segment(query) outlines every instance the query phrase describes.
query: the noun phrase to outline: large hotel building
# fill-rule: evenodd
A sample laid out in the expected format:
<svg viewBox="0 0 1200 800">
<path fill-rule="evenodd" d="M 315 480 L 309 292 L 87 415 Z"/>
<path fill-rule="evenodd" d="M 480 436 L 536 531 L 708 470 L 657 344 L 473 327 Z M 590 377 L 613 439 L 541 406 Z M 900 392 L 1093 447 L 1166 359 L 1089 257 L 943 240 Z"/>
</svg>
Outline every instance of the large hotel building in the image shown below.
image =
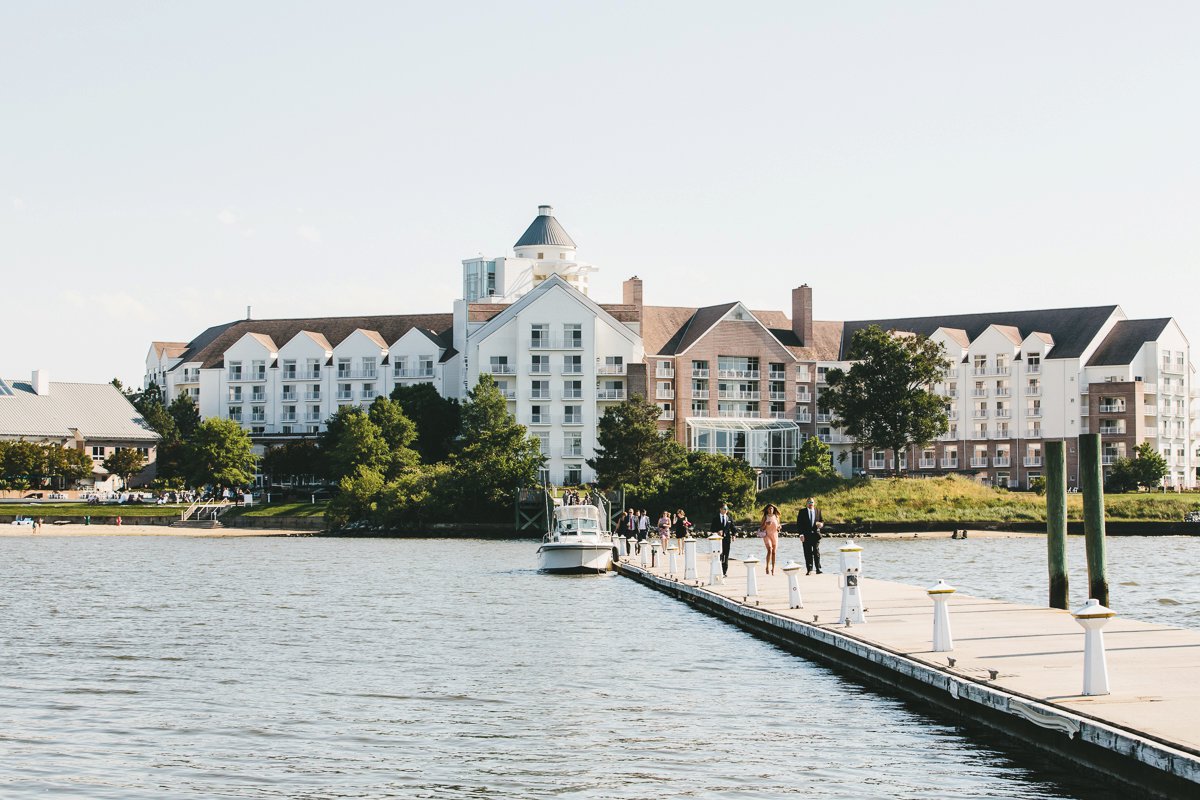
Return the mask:
<svg viewBox="0 0 1200 800">
<path fill-rule="evenodd" d="M 318 433 L 329 415 L 342 404 L 364 404 L 400 385 L 431 382 L 442 395 L 462 399 L 483 373 L 493 375 L 516 417 L 541 441 L 551 482 L 576 485 L 594 477 L 585 462 L 596 446 L 597 421 L 607 407 L 637 392 L 661 406 L 660 426 L 689 448 L 741 457 L 759 471 L 761 484 L 793 476 L 796 451 L 807 436 L 828 441 L 844 474 L 880 473 L 902 466 L 915 475 L 963 474 L 997 486 L 1025 487 L 1041 473 L 1044 441 L 1067 441 L 1069 482 L 1076 482 L 1075 444 L 1079 433 L 1101 433 L 1106 465 L 1148 441 L 1168 459 L 1168 486 L 1191 488 L 1197 483 L 1196 385 L 1188 341 L 1174 318 L 1130 320 L 1119 305 L 842 322 L 813 320 L 813 290 L 805 284 L 791 290 L 791 309 L 758 311 L 735 300 L 701 308 L 647 305 L 640 278 L 625 280 L 620 303 L 598 303 L 588 295 L 592 266 L 577 259 L 575 243 L 546 205 L 542 207 L 509 256 L 463 260 L 463 292 L 450 313 L 235 321 L 210 328 L 188 342 L 154 342 L 148 354 L 145 381 L 194 398 L 202 416 L 236 419 L 264 446 Z M 840 431 L 820 401 L 827 369 L 843 365 L 853 332 L 872 323 L 891 330 L 926 335 L 945 346 L 950 360 L 936 391 L 945 398 L 951 430 L 930 446 L 904 453 L 862 451 Z"/>
</svg>

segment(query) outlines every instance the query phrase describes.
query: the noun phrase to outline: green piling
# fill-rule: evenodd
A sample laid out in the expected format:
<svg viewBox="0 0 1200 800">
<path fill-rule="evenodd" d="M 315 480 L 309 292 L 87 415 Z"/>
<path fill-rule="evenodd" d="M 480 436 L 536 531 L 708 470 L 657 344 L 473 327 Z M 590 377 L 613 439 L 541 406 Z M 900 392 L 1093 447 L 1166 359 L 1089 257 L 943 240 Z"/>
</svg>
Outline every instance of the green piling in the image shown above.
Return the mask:
<svg viewBox="0 0 1200 800">
<path fill-rule="evenodd" d="M 1089 588 L 1088 597 L 1098 600 L 1101 605 L 1109 606 L 1109 596 L 1105 558 L 1105 530 L 1103 484 L 1103 469 L 1101 461 L 1100 434 L 1084 434 L 1079 436 L 1079 482 L 1083 497 L 1083 509 Z"/>
<path fill-rule="evenodd" d="M 1049 604 L 1050 608 L 1069 609 L 1067 561 L 1067 522 L 1065 446 L 1063 441 L 1047 441 L 1045 445 L 1045 476 L 1047 536 L 1049 583 Z"/>
</svg>

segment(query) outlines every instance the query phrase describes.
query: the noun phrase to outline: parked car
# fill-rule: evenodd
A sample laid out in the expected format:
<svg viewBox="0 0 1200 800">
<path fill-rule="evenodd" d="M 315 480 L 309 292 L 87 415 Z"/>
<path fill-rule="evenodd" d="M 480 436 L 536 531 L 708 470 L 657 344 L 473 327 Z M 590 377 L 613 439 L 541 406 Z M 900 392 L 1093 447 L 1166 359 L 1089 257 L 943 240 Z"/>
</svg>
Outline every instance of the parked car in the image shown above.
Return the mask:
<svg viewBox="0 0 1200 800">
<path fill-rule="evenodd" d="M 33 527 L 34 523 L 33 518 L 29 517 L 18 517 L 13 520 L 11 524 L 13 525 Z"/>
</svg>

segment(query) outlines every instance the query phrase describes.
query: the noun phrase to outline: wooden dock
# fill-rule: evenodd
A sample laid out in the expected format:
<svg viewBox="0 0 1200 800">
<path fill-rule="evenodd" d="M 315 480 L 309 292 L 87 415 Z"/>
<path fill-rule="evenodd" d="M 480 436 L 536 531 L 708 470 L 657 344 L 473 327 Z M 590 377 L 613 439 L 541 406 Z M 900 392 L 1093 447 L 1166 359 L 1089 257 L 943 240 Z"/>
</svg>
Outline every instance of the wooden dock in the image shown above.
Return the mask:
<svg viewBox="0 0 1200 800">
<path fill-rule="evenodd" d="M 827 541 L 823 550 L 826 574 L 798 575 L 804 607 L 790 610 L 785 573 L 765 577 L 758 564 L 758 598 L 746 598 L 746 567 L 732 559 L 725 584 L 707 586 L 710 554 L 697 556 L 697 580 L 683 581 L 683 558 L 678 558 L 679 576 L 667 575 L 665 557 L 659 569 L 640 569 L 636 556 L 622 561 L 619 572 L 805 655 L 851 670 L 895 693 L 932 702 L 943 709 L 1019 735 L 1024 741 L 1078 760 L 1147 791 L 1164 796 L 1200 796 L 1200 632 L 1116 617 L 1104 629 L 1112 694 L 1082 697 L 1084 633 L 1069 612 L 954 594 L 949 604 L 955 649 L 949 653 L 931 652 L 933 605 L 924 588 L 863 578 L 861 584 L 868 623 L 849 627 L 837 624 L 841 602 L 836 541 Z M 732 554 L 761 556 L 761 547 L 738 541 Z M 864 554 L 864 573 L 870 574 L 870 548 Z M 952 584 L 954 575 L 935 576 Z"/>
</svg>

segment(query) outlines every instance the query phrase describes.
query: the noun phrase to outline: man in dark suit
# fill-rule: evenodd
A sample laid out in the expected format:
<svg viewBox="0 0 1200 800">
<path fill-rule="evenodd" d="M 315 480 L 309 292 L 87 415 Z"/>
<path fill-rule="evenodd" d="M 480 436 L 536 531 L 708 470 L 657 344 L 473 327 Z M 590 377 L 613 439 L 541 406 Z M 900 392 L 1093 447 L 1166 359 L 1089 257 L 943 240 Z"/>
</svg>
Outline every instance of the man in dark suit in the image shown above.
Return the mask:
<svg viewBox="0 0 1200 800">
<path fill-rule="evenodd" d="M 809 498 L 806 503 L 806 507 L 800 511 L 797 520 L 798 530 L 803 538 L 803 551 L 808 574 L 812 574 L 814 566 L 818 574 L 822 574 L 819 544 L 823 525 L 823 521 L 820 509 L 816 508 L 814 499 Z"/>
<path fill-rule="evenodd" d="M 722 534 L 721 560 L 722 574 L 727 575 L 729 555 L 733 536 L 735 529 L 733 520 L 726 505 L 722 504 L 710 527 L 711 532 L 718 532 Z"/>
</svg>

